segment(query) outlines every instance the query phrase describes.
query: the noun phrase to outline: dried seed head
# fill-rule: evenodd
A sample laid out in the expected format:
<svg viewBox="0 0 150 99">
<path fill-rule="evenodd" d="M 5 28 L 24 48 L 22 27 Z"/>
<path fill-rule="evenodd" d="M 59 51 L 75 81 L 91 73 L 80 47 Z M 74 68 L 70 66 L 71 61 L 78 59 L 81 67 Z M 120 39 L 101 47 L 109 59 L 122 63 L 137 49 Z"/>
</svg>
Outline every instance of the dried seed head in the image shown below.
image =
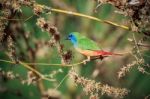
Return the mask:
<svg viewBox="0 0 150 99">
<path fill-rule="evenodd" d="M 70 62 L 72 59 L 72 51 L 70 50 L 66 51 L 68 52 L 64 52 L 63 56 L 63 60 L 64 59 L 66 63 L 70 63 Z"/>
<path fill-rule="evenodd" d="M 118 73 L 118 77 L 119 79 L 125 76 L 130 70 L 132 68 L 136 65 L 140 63 L 141 64 L 145 62 L 141 59 L 137 61 L 133 61 L 131 64 L 127 64 L 127 65 L 122 67 Z"/>
<path fill-rule="evenodd" d="M 33 9 L 35 15 L 39 15 L 44 12 L 42 7 L 37 5 L 38 4 L 34 4 Z"/>
<path fill-rule="evenodd" d="M 60 39 L 60 35 L 59 34 L 55 34 L 54 37 L 56 41 L 59 41 Z"/>
<path fill-rule="evenodd" d="M 51 27 L 49 30 L 49 31 L 52 35 L 56 34 L 56 28 L 55 27 Z"/>
<path fill-rule="evenodd" d="M 127 95 L 129 91 L 127 89 L 123 88 L 117 88 L 110 86 L 109 86 L 106 84 L 98 83 L 93 80 L 90 80 L 83 77 L 80 77 L 73 69 L 69 71 L 69 75 L 71 79 L 73 79 L 76 84 L 79 84 L 83 86 L 84 93 L 85 91 L 87 95 L 88 94 L 94 93 L 96 94 L 101 93 L 102 95 L 105 94 L 111 97 L 118 98 L 122 98 L 126 95 Z"/>
<path fill-rule="evenodd" d="M 43 99 L 61 99 L 61 93 L 58 91 L 54 89 L 48 89 L 47 91 L 43 93 L 42 98 Z"/>
<path fill-rule="evenodd" d="M 32 71 L 28 71 L 27 75 L 27 79 L 26 80 L 22 80 L 23 85 L 24 84 L 27 83 L 28 85 L 32 84 L 36 84 L 38 80 L 38 77 L 36 76 L 35 75 Z"/>
</svg>

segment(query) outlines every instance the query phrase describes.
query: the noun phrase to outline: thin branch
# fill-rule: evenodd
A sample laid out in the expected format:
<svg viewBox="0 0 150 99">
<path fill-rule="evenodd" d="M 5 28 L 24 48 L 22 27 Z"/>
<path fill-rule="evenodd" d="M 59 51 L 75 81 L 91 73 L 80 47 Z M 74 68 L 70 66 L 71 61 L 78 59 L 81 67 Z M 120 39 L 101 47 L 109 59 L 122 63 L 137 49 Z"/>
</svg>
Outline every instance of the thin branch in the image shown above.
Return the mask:
<svg viewBox="0 0 150 99">
<path fill-rule="evenodd" d="M 139 63 L 139 61 L 138 57 L 131 52 L 130 54 L 135 58 L 138 64 L 138 67 L 142 67 L 141 63 Z M 144 70 L 142 70 L 142 73 L 144 73 L 148 75 L 150 75 L 150 73 Z M 144 69 L 143 67 L 142 69 Z M 145 65 L 144 64 L 144 66 L 145 66 Z"/>
<path fill-rule="evenodd" d="M 130 30 L 130 28 L 124 25 L 122 25 L 112 22 L 108 20 L 104 20 L 97 18 L 93 16 L 87 15 L 81 13 L 69 11 L 63 10 L 61 9 L 51 8 L 44 5 L 36 4 L 36 6 L 40 7 L 46 10 L 46 12 L 49 12 L 47 14 L 52 11 L 53 12 L 62 13 L 70 15 L 74 15 L 75 16 L 87 18 L 93 20 L 104 23 L 112 25 L 118 27 L 128 30 Z M 26 21 L 33 17 L 33 15 L 31 16 L 24 20 Z"/>
<path fill-rule="evenodd" d="M 23 21 L 25 22 L 32 18 L 34 15 L 32 15 L 30 16 Z"/>
<path fill-rule="evenodd" d="M 97 18 L 93 16 L 87 15 L 81 13 L 69 11 L 59 9 L 51 8 L 50 11 L 61 13 L 73 15 L 75 16 L 87 18 L 93 20 L 100 22 L 105 23 L 118 27 L 128 30 L 129 30 L 129 27 L 122 25 L 120 25 L 116 23 L 106 20 L 104 20 Z"/>
<path fill-rule="evenodd" d="M 76 63 L 70 64 L 58 64 L 44 63 L 37 63 L 39 62 L 34 63 L 22 62 L 28 65 L 36 65 L 49 66 L 56 66 L 67 67 L 71 67 L 80 65 L 85 63 L 83 59 L 82 61 Z M 1 62 L 12 63 L 10 64 L 15 64 L 17 63 L 12 61 L 1 59 L 0 60 Z M 129 52 L 119 53 L 123 55 L 126 54 L 130 54 L 133 52 L 131 51 L 127 51 Z M 91 58 L 91 60 L 100 59 L 102 58 L 100 57 L 93 57 L 95 58 Z M 146 50 L 140 50 L 140 52 L 143 51 L 148 51 Z M 150 56 L 146 56 L 148 57 L 150 57 Z M 145 56 L 147 55 L 143 55 Z M 86 59 L 85 58 L 85 60 L 86 60 Z"/>
<path fill-rule="evenodd" d="M 11 19 L 3 17 L 0 17 L 1 19 L 6 20 L 11 20 L 15 21 L 26 20 L 24 19 L 13 19 L 15 18 Z"/>
<path fill-rule="evenodd" d="M 50 79 L 46 77 L 41 73 L 35 69 L 25 63 L 21 61 L 19 61 L 20 64 L 33 72 L 38 75 L 41 79 L 46 80 L 51 82 L 52 81 L 56 81 L 54 79 Z"/>
<path fill-rule="evenodd" d="M 56 66 L 69 67 L 76 66 L 84 63 L 84 59 L 83 61 L 77 63 L 71 64 L 56 64 L 42 63 L 29 63 L 23 62 L 24 64 L 29 65 L 39 65 L 48 66 L 53 65 L 51 66 Z M 12 64 L 17 64 L 15 62 L 6 60 L 0 59 L 1 62 L 11 63 Z"/>
<path fill-rule="evenodd" d="M 150 45 L 147 44 L 137 43 L 138 46 L 150 48 Z"/>
<path fill-rule="evenodd" d="M 81 13 L 69 11 L 64 10 L 60 9 L 52 8 L 48 8 L 48 7 L 43 5 L 37 4 L 37 6 L 41 7 L 47 10 L 49 10 L 50 13 L 50 11 L 54 12 L 67 14 L 76 16 L 81 17 L 87 18 L 93 20 L 104 23 L 112 25 L 118 27 L 122 28 L 126 30 L 130 30 L 130 28 L 124 25 L 121 25 L 114 22 L 108 20 L 104 20 L 97 18 L 93 16 L 87 15 Z M 31 16 L 25 19 L 10 19 L 4 18 L 2 19 L 9 20 L 24 20 L 24 22 L 25 22 L 32 18 L 34 15 L 31 15 Z"/>
<path fill-rule="evenodd" d="M 6 60 L 0 59 L 1 63 L 2 62 L 13 64 L 17 64 L 15 62 Z"/>
<path fill-rule="evenodd" d="M 43 78 L 43 75 L 39 72 L 28 65 L 23 62 L 19 61 L 19 63 L 28 69 L 32 71 L 40 77 Z"/>
<path fill-rule="evenodd" d="M 62 80 L 60 82 L 55 88 L 55 90 L 59 88 L 64 81 L 69 75 L 70 74 L 66 74 Z"/>
<path fill-rule="evenodd" d="M 20 64 L 33 72 L 38 75 L 41 79 L 46 80 L 51 82 L 52 81 L 56 81 L 54 79 L 50 79 L 46 77 L 41 73 L 35 69 L 23 62 L 19 61 Z"/>
<path fill-rule="evenodd" d="M 15 18 L 17 19 L 13 18 L 9 19 L 10 18 L 0 17 L 0 18 L 4 20 L 8 20 L 17 21 L 24 21 L 25 22 L 32 18 L 34 15 L 32 15 L 24 19 L 17 18 L 19 19 Z"/>
<path fill-rule="evenodd" d="M 134 32 L 133 35 L 132 33 L 133 38 L 137 51 L 140 56 L 140 58 L 142 58 L 144 60 L 140 52 L 139 45 L 138 47 L 138 42 L 136 40 Z"/>
<path fill-rule="evenodd" d="M 30 70 L 39 76 L 41 79 L 49 81 L 56 81 L 54 79 L 50 79 L 46 77 L 41 73 L 27 64 L 21 61 L 18 61 L 19 64 Z M 1 62 L 11 63 L 12 64 L 16 64 L 16 62 L 6 60 L 0 59 Z"/>
</svg>

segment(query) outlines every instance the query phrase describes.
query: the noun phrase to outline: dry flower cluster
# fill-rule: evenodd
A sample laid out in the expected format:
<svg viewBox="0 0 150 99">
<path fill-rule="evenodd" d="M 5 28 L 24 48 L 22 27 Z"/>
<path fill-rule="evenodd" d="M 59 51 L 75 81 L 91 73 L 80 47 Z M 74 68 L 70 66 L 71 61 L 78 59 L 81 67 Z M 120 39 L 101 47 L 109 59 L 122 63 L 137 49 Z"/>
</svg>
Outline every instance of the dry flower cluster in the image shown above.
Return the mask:
<svg viewBox="0 0 150 99">
<path fill-rule="evenodd" d="M 130 18 L 131 23 L 135 24 L 130 27 L 132 28 L 130 29 L 135 30 L 134 27 L 138 28 L 137 29 L 137 32 L 142 33 L 148 36 L 150 36 L 150 29 L 149 31 L 150 25 L 150 11 L 149 13 L 150 7 L 150 1 L 148 0 L 96 0 L 99 2 L 97 3 L 104 4 L 108 3 L 111 4 L 119 9 L 122 13 L 123 14 L 126 16 L 129 16 Z"/>
<path fill-rule="evenodd" d="M 36 84 L 38 80 L 37 75 L 36 77 L 32 71 L 28 71 L 27 75 L 27 79 L 26 80 L 22 80 L 22 84 L 29 84 L 27 85 L 34 84 L 35 85 Z"/>
<path fill-rule="evenodd" d="M 78 85 L 81 85 L 83 87 L 83 91 L 87 94 L 91 95 L 91 97 L 97 97 L 97 98 L 94 99 L 98 99 L 97 94 L 98 95 L 99 93 L 99 95 L 103 95 L 105 94 L 111 97 L 118 98 L 116 99 L 121 98 L 123 98 L 125 95 L 129 94 L 127 93 L 130 91 L 125 88 L 117 88 L 110 86 L 106 84 L 103 84 L 99 82 L 98 83 L 94 81 L 96 80 L 90 80 L 86 78 L 82 77 L 79 76 L 74 70 L 75 69 L 71 69 L 69 72 L 69 74 L 70 78 Z"/>
<path fill-rule="evenodd" d="M 0 77 L 4 77 L 2 78 L 6 80 L 10 79 L 11 80 L 19 77 L 19 74 L 14 74 L 13 71 L 7 71 L 7 72 L 2 70 L 1 68 L 0 71 Z"/>
<path fill-rule="evenodd" d="M 150 47 L 148 45 L 144 44 L 144 41 L 148 40 L 146 39 L 148 38 L 144 36 L 141 40 L 137 41 L 136 40 L 134 34 L 133 35 L 133 39 L 129 39 L 130 42 L 134 44 L 133 45 L 132 52 L 130 52 L 131 54 L 135 59 L 135 61 L 131 61 L 133 62 L 122 67 L 118 73 L 118 77 L 119 79 L 123 77 L 134 67 L 136 67 L 138 71 L 144 74 L 150 75 L 148 74 L 150 73 L 146 71 L 144 67 L 148 67 L 149 69 L 149 65 L 144 63 L 146 62 L 145 61 L 140 51 L 140 47 L 139 49 L 140 46 L 146 47 Z"/>
<path fill-rule="evenodd" d="M 69 63 L 72 56 L 71 52 L 69 51 L 65 52 L 63 51 L 64 45 L 60 43 L 60 34 L 57 29 L 57 28 L 51 25 L 44 20 L 44 18 L 40 18 L 37 20 L 37 24 L 41 29 L 46 31 L 50 33 L 52 36 L 49 42 L 49 45 L 52 46 L 56 46 L 56 47 L 61 58 L 61 63 L 64 64 Z"/>
<path fill-rule="evenodd" d="M 60 92 L 54 89 L 49 89 L 43 93 L 42 99 L 61 99 L 61 95 L 62 96 Z"/>
<path fill-rule="evenodd" d="M 141 59 L 137 61 L 133 61 L 131 64 L 127 64 L 127 65 L 122 67 L 118 73 L 118 77 L 119 79 L 125 76 L 130 70 L 130 69 L 136 65 L 141 64 L 143 64 L 145 62 Z"/>
</svg>

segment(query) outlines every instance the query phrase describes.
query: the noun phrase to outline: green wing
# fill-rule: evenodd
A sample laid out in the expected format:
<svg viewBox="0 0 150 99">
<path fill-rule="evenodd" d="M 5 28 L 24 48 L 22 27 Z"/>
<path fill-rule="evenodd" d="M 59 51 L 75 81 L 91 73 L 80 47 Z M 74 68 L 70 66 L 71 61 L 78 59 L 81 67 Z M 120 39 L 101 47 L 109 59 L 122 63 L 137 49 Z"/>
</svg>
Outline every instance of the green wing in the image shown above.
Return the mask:
<svg viewBox="0 0 150 99">
<path fill-rule="evenodd" d="M 76 37 L 78 42 L 77 43 L 78 47 L 85 50 L 101 50 L 101 48 L 99 48 L 97 44 L 93 41 L 89 39 L 80 33 L 76 32 L 73 32 L 73 33 Z"/>
<path fill-rule="evenodd" d="M 82 39 L 78 39 L 78 47 L 85 50 L 100 50 L 102 48 L 99 48 L 97 44 L 93 41 L 85 37 L 80 38 Z"/>
</svg>

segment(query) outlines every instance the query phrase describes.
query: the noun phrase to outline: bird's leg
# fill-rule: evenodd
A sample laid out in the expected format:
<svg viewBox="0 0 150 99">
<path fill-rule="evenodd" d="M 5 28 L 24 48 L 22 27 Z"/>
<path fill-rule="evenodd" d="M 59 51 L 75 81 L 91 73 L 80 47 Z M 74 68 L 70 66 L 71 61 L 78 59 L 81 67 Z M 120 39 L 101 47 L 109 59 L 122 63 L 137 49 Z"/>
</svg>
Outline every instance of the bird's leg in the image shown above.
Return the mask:
<svg viewBox="0 0 150 99">
<path fill-rule="evenodd" d="M 87 61 L 88 63 L 91 59 L 90 56 L 87 56 L 87 59 L 83 61 L 84 63 L 85 65 Z"/>
<path fill-rule="evenodd" d="M 99 57 L 102 61 L 104 58 L 101 54 Z"/>
<path fill-rule="evenodd" d="M 91 60 L 89 55 L 88 57 L 87 55 L 87 62 Z"/>
</svg>

